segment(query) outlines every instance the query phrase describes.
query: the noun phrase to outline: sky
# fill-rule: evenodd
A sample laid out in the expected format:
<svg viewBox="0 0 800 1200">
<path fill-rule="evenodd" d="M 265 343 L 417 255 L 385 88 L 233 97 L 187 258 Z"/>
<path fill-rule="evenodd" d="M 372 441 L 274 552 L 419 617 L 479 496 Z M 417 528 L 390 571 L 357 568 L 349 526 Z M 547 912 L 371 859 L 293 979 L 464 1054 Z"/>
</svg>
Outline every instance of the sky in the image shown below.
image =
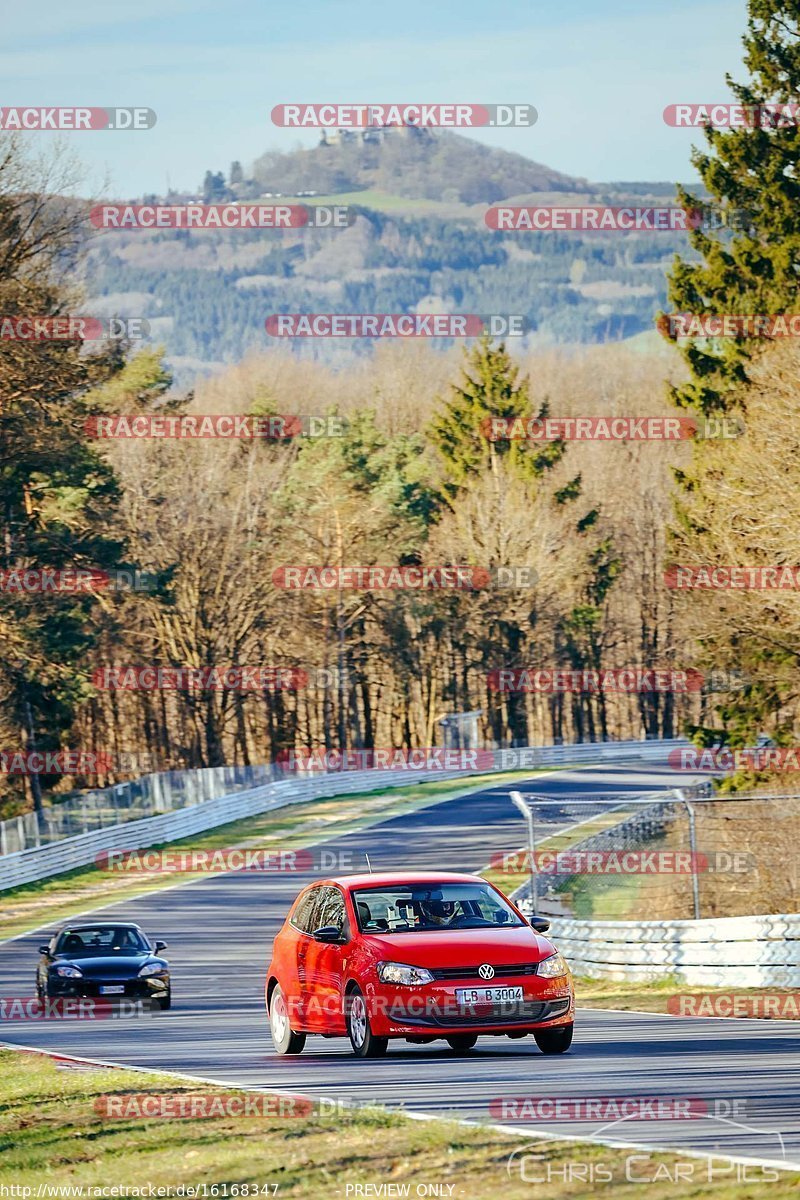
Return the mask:
<svg viewBox="0 0 800 1200">
<path fill-rule="evenodd" d="M 668 5 L 643 4 L 641 0 L 407 0 L 400 4 L 337 0 L 140 0 L 129 8 L 105 0 L 37 0 L 35 20 L 26 5 L 5 6 L 0 67 L 4 106 L 146 106 L 158 113 L 155 128 L 135 132 L 91 131 L 62 134 L 85 166 L 83 192 L 121 198 L 198 188 L 206 169 L 227 171 L 234 158 L 246 165 L 266 150 L 287 150 L 317 142 L 319 132 L 278 129 L 269 118 L 274 105 L 282 103 L 406 102 L 529 103 L 539 111 L 536 126 L 469 134 L 492 145 L 517 152 L 560 171 L 595 180 L 691 180 L 690 148 L 703 140 L 697 131 L 667 127 L 661 113 L 671 103 L 708 103 L 730 99 L 723 77 L 743 78 L 741 37 L 745 27 L 745 0 L 671 0 Z M 23 135 L 43 147 L 53 135 L 32 131 Z"/>
</svg>

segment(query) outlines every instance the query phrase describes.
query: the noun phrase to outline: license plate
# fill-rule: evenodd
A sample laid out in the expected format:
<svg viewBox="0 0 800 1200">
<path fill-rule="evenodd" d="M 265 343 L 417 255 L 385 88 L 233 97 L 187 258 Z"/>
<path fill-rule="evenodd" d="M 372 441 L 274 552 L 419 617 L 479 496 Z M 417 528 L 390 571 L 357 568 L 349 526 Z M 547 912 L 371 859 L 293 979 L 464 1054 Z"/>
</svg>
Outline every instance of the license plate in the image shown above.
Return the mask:
<svg viewBox="0 0 800 1200">
<path fill-rule="evenodd" d="M 456 989 L 456 1000 L 459 1005 L 466 1006 L 518 1001 L 523 1001 L 523 986 L 505 987 L 494 986 L 469 989 Z"/>
<path fill-rule="evenodd" d="M 101 986 L 99 989 L 100 994 L 104 995 L 113 994 L 122 994 L 125 990 L 124 985 L 111 985 L 109 986 Z"/>
</svg>

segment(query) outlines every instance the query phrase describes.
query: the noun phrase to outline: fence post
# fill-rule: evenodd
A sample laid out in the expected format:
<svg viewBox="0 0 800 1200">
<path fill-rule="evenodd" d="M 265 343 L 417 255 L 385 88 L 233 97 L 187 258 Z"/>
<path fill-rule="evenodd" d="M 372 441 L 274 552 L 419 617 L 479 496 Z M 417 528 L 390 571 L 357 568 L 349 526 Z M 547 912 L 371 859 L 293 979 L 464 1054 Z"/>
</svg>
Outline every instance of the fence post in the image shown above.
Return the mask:
<svg viewBox="0 0 800 1200">
<path fill-rule="evenodd" d="M 528 833 L 528 848 L 530 860 L 530 867 L 531 881 L 530 885 L 532 912 L 536 914 L 538 907 L 538 874 L 536 866 L 536 843 L 533 804 L 527 804 L 519 791 L 511 791 L 509 795 L 512 802 L 524 816 L 526 820 Z"/>
<path fill-rule="evenodd" d="M 695 815 L 693 806 L 680 789 L 674 789 L 674 793 L 684 805 L 688 813 L 692 876 L 694 919 L 699 921 L 700 917 L 699 882 L 698 880 Z"/>
</svg>

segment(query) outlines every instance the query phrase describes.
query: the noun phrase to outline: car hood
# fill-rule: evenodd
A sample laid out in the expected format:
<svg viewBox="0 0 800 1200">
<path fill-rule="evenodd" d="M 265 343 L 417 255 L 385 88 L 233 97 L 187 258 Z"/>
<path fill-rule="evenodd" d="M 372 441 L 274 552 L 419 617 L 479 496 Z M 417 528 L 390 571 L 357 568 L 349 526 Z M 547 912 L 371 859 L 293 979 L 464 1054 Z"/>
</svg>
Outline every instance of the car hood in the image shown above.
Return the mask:
<svg viewBox="0 0 800 1200">
<path fill-rule="evenodd" d="M 555 951 L 553 944 L 528 926 L 507 929 L 441 930 L 426 933 L 409 932 L 384 935 L 371 933 L 363 935 L 363 942 L 377 957 L 424 967 L 468 967 L 487 962 L 497 966 L 541 961 Z"/>
<path fill-rule="evenodd" d="M 82 958 L 69 956 L 59 957 L 53 965 L 71 965 L 77 967 L 86 978 L 130 978 L 137 975 L 139 971 L 146 963 L 155 962 L 167 969 L 165 961 L 146 953 L 135 955 L 119 955 Z"/>
</svg>

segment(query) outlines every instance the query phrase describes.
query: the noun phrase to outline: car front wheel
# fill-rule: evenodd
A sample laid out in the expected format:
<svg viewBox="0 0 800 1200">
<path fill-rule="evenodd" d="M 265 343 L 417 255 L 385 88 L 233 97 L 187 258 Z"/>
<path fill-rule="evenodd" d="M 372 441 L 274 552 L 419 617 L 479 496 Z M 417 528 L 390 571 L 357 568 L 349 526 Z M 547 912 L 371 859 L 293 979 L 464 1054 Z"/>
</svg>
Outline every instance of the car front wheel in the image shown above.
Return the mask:
<svg viewBox="0 0 800 1200">
<path fill-rule="evenodd" d="M 383 1056 L 388 1046 L 388 1038 L 375 1037 L 371 1029 L 366 1001 L 360 989 L 355 988 L 346 996 L 346 1014 L 347 1028 L 353 1050 L 356 1056 L 364 1058 Z"/>
<path fill-rule="evenodd" d="M 573 1023 L 555 1028 L 535 1030 L 533 1035 L 538 1046 L 542 1053 L 548 1055 L 562 1054 L 570 1048 L 573 1036 Z"/>
<path fill-rule="evenodd" d="M 306 1035 L 292 1030 L 290 1026 L 288 1008 L 285 997 L 279 985 L 276 985 L 272 993 L 269 1006 L 269 1013 L 271 1032 L 276 1051 L 279 1055 L 298 1054 L 303 1050 L 306 1040 Z"/>
</svg>

